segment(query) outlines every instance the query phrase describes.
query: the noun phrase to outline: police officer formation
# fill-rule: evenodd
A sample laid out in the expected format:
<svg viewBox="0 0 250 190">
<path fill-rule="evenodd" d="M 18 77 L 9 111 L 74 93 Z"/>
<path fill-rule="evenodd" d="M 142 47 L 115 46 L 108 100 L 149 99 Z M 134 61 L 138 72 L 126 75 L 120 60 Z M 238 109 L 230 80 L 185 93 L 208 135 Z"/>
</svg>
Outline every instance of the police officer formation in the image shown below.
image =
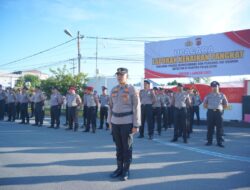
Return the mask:
<svg viewBox="0 0 250 190">
<path fill-rule="evenodd" d="M 101 96 L 97 94 L 93 87 L 87 86 L 83 86 L 83 95 L 81 98 L 74 86 L 69 87 L 67 94 L 65 96 L 61 95 L 57 87 L 52 87 L 50 99 L 50 112 L 51 120 L 49 128 L 60 129 L 60 119 L 62 107 L 66 101 L 66 123 L 65 121 L 66 130 L 78 131 L 79 127 L 85 128 L 82 132 L 86 133 L 89 132 L 96 133 L 98 108 L 100 108 L 100 120 L 98 129 L 103 129 L 110 130 L 116 147 L 116 156 L 117 168 L 111 175 L 112 178 L 120 178 L 123 182 L 129 178 L 129 171 L 132 160 L 132 152 L 133 138 L 135 133 L 139 132 L 138 138 L 144 138 L 147 132 L 149 141 L 153 139 L 156 133 L 160 135 L 169 128 L 174 127 L 173 137 L 171 142 L 176 142 L 181 137 L 184 143 L 188 143 L 188 139 L 193 131 L 194 115 L 197 119 L 197 125 L 200 125 L 199 107 L 202 103 L 207 110 L 207 146 L 211 146 L 213 142 L 213 137 L 216 127 L 216 138 L 218 147 L 224 147 L 223 143 L 223 113 L 228 105 L 227 97 L 219 91 L 219 83 L 214 81 L 210 84 L 211 88 L 211 92 L 205 96 L 204 100 L 202 101 L 197 90 L 186 88 L 183 84 L 178 83 L 176 92 L 169 89 L 157 88 L 158 87 L 151 88 L 150 80 L 144 80 L 144 87 L 141 91 L 136 90 L 134 86 L 128 84 L 128 68 L 118 68 L 116 74 L 118 85 L 112 88 L 109 95 L 107 93 L 107 88 L 103 86 Z M 24 87 L 16 91 L 11 88 L 3 90 L 0 84 L 0 120 L 4 120 L 4 116 L 7 115 L 7 122 L 13 122 L 17 119 L 21 119 L 21 124 L 29 124 L 30 117 L 35 117 L 35 121 L 34 126 L 42 127 L 45 113 L 44 109 L 46 97 L 41 90 L 40 87 L 36 87 L 34 92 L 28 94 L 28 88 Z M 79 111 L 83 108 L 83 124 L 79 126 Z M 31 112 L 29 115 L 29 104 Z"/>
</svg>

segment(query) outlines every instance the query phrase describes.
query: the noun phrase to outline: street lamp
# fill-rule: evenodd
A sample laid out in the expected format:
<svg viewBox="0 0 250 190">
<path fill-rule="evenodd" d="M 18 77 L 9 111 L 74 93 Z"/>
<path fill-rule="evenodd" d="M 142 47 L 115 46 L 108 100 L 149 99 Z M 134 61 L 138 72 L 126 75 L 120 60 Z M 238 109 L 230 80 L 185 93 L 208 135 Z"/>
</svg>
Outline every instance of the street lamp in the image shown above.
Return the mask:
<svg viewBox="0 0 250 190">
<path fill-rule="evenodd" d="M 81 36 L 79 30 L 77 33 L 77 43 L 78 57 L 78 75 L 81 71 L 80 62 L 81 58 L 80 49 L 80 39 L 81 39 L 85 36 Z M 73 37 L 71 33 L 66 29 L 64 31 L 68 36 Z"/>
</svg>

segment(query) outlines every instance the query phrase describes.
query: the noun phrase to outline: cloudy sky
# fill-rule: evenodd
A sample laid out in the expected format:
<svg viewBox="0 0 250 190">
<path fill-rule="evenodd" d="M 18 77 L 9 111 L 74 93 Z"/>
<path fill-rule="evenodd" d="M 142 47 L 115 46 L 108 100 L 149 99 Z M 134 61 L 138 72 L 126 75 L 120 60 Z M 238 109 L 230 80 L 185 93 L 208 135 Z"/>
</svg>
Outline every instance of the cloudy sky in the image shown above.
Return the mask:
<svg viewBox="0 0 250 190">
<path fill-rule="evenodd" d="M 16 60 L 47 49 L 72 39 L 64 33 L 64 29 L 68 29 L 72 34 L 74 38 L 78 31 L 86 37 L 99 37 L 97 44 L 95 38 L 83 38 L 81 41 L 81 48 L 82 60 L 81 71 L 88 73 L 90 77 L 95 75 L 96 63 L 95 59 L 96 53 L 96 44 L 98 47 L 98 58 L 97 65 L 100 75 L 104 75 L 108 76 L 113 75 L 117 67 L 123 66 L 129 68 L 131 77 L 139 77 L 143 76 L 144 70 L 144 41 L 179 38 L 197 35 L 201 35 L 235 30 L 250 29 L 250 1 L 246 0 L 208 0 L 204 1 L 198 0 L 129 0 L 125 1 L 119 0 L 73 0 L 69 1 L 65 0 L 0 0 L 0 21 L 1 25 L 0 36 L 0 70 L 11 71 L 38 69 L 49 74 L 49 68 L 61 67 L 65 64 L 69 70 L 73 65 L 73 61 L 67 61 L 77 57 L 77 50 L 76 41 L 74 40 L 64 45 L 52 50 L 24 60 L 12 63 L 11 62 Z M 112 38 L 118 38 L 123 40 L 115 40 Z M 112 39 L 101 39 L 107 37 Z"/>
</svg>

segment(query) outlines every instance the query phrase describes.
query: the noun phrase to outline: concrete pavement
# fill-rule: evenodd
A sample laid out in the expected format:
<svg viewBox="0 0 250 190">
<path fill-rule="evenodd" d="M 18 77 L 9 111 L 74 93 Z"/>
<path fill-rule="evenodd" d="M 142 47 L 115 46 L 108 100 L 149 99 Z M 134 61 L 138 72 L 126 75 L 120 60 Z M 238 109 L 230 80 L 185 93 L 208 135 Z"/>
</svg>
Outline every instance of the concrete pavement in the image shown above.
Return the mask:
<svg viewBox="0 0 250 190">
<path fill-rule="evenodd" d="M 109 131 L 102 130 L 98 130 L 96 134 L 89 133 L 66 131 L 62 128 L 57 130 L 44 127 L 40 128 L 29 125 L 21 125 L 16 123 L 0 122 L 0 190 L 21 190 L 58 189 L 62 190 L 97 189 L 103 190 L 106 189 L 144 189 L 188 189 L 193 190 L 200 189 L 204 190 L 229 189 L 250 189 L 250 128 L 241 128 L 229 127 L 225 128 L 226 137 L 225 148 L 220 148 L 215 146 L 208 147 L 204 146 L 206 134 L 205 126 L 196 127 L 187 145 L 183 143 L 181 138 L 177 143 L 170 143 L 173 133 L 173 128 L 163 132 L 162 136 L 155 135 L 155 139 L 151 141 L 146 138 L 142 139 L 134 138 L 134 150 L 133 163 L 131 167 L 131 180 L 124 182 L 109 178 L 109 174 L 115 169 L 115 148 Z"/>
</svg>

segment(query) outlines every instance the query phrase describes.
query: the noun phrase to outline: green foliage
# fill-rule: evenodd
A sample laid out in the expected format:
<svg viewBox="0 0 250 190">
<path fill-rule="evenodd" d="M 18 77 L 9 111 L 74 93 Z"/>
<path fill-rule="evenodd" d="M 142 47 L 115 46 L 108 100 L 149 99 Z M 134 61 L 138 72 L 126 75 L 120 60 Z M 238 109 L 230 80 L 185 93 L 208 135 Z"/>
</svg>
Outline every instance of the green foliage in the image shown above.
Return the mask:
<svg viewBox="0 0 250 190">
<path fill-rule="evenodd" d="M 172 85 L 173 86 L 178 84 L 179 83 L 175 80 L 171 82 L 166 83 L 168 84 L 166 85 Z"/>
<path fill-rule="evenodd" d="M 87 81 L 87 75 L 83 73 L 79 73 L 78 75 L 72 75 L 67 69 L 65 65 L 62 69 L 60 68 L 55 69 L 57 70 L 49 70 L 52 72 L 53 76 L 48 78 L 47 80 L 43 80 L 41 86 L 42 89 L 46 94 L 49 97 L 51 93 L 51 88 L 55 86 L 56 86 L 61 93 L 62 94 L 66 94 L 67 91 L 70 86 L 75 86 L 77 89 L 78 93 L 81 93 L 81 88 Z"/>
<path fill-rule="evenodd" d="M 17 82 L 15 86 L 18 87 L 28 86 L 30 88 L 34 88 L 36 86 L 40 86 L 41 82 L 41 81 L 38 76 L 33 75 L 29 74 L 28 74 L 26 75 L 25 75 L 21 77 L 17 80 Z M 30 86 L 28 85 L 26 84 L 30 84 Z"/>
</svg>

